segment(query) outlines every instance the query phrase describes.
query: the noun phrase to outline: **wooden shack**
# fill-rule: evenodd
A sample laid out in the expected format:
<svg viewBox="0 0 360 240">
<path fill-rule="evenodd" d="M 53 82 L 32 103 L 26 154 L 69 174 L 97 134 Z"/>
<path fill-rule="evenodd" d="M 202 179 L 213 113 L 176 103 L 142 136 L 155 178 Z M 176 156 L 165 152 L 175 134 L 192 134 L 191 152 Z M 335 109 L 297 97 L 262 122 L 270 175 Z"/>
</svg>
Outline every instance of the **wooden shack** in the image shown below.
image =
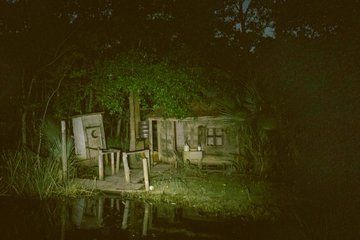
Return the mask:
<svg viewBox="0 0 360 240">
<path fill-rule="evenodd" d="M 166 119 L 159 117 L 149 117 L 149 148 L 154 159 L 163 162 L 178 162 L 179 158 L 186 162 L 202 165 L 222 165 L 231 164 L 239 152 L 239 144 L 235 124 L 229 119 L 225 117 L 201 116 L 203 117 L 192 117 L 181 119 L 170 118 Z M 189 147 L 188 151 L 183 151 L 186 143 Z"/>
<path fill-rule="evenodd" d="M 102 149 L 106 149 L 105 132 L 104 134 L 103 118 L 101 113 L 92 113 L 89 114 L 73 116 L 72 119 L 73 130 L 75 147 L 75 153 L 78 158 L 84 160 L 83 162 L 88 165 L 97 165 L 98 148 Z"/>
</svg>

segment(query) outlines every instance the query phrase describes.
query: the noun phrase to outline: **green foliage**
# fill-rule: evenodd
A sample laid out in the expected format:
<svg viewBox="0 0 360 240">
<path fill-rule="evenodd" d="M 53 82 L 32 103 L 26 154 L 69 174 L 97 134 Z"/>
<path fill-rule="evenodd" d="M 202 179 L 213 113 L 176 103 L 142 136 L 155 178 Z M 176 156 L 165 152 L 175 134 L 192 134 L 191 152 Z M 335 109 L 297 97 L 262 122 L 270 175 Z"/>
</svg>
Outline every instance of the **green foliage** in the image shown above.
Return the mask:
<svg viewBox="0 0 360 240">
<path fill-rule="evenodd" d="M 0 189 L 3 189 L 7 193 L 23 196 L 37 197 L 42 199 L 57 196 L 75 196 L 81 194 L 89 194 L 88 192 L 68 181 L 63 181 L 61 158 L 61 138 L 60 129 L 50 121 L 47 121 L 42 131 L 43 132 L 45 147 L 43 153 L 46 157 L 42 157 L 38 158 L 34 153 L 27 149 L 23 148 L 14 152 L 3 152 L 1 158 L 3 165 L 0 170 L 2 177 L 0 183 L 1 185 Z M 70 138 L 68 138 L 67 143 L 68 174 L 69 180 L 75 176 L 75 161 L 73 153 L 73 144 Z"/>
<path fill-rule="evenodd" d="M 46 155 L 51 159 L 57 160 L 61 159 L 62 153 L 61 133 L 60 126 L 60 122 L 59 124 L 55 124 L 54 122 L 50 120 L 46 120 L 46 121 L 42 130 L 42 133 L 44 137 L 44 150 L 46 151 Z M 74 144 L 72 138 L 68 136 L 66 140 L 66 147 L 67 159 L 71 162 L 73 162 L 74 158 L 74 154 L 73 152 L 74 148 Z"/>
<path fill-rule="evenodd" d="M 245 173 L 262 177 L 267 177 L 270 172 L 274 170 L 273 168 L 275 159 L 276 147 L 271 141 L 271 134 L 277 127 L 277 122 L 275 116 L 275 111 L 271 109 L 262 97 L 256 86 L 252 83 L 243 84 L 243 90 L 238 95 L 235 100 L 231 99 L 224 99 L 217 103 L 222 110 L 222 114 L 226 116 L 231 122 L 235 122 L 238 130 L 239 146 L 239 155 L 234 164 L 238 171 Z"/>
<path fill-rule="evenodd" d="M 17 195 L 32 196 L 36 195 L 42 198 L 49 196 L 55 188 L 57 188 L 60 181 L 59 162 L 53 161 L 41 161 L 39 164 L 36 157 L 23 150 L 21 150 L 14 153 L 6 152 L 8 153 L 3 153 L 2 158 L 5 162 L 5 166 L 2 169 L 4 181 L 10 188 L 10 192 Z"/>
<path fill-rule="evenodd" d="M 91 111 L 95 104 L 93 100 L 93 94 L 94 88 L 89 80 L 89 76 L 90 66 L 83 66 L 86 64 L 85 57 L 81 54 L 77 52 L 73 52 L 62 59 L 62 61 L 58 63 L 57 68 L 53 72 L 53 78 L 57 78 L 63 74 L 64 74 L 65 68 L 68 73 L 65 77 L 62 84 L 61 88 L 58 93 L 56 97 L 53 101 L 52 108 L 54 112 L 55 117 L 62 118 L 77 114 L 80 114 L 86 112 Z"/>
<path fill-rule="evenodd" d="M 142 104 L 154 111 L 161 112 L 164 117 L 183 117 L 189 114 L 189 108 L 191 101 L 195 100 L 199 94 L 198 90 L 200 87 L 201 83 L 196 72 L 189 69 L 172 66 L 166 62 L 159 62 L 146 56 L 142 56 L 137 53 L 129 53 L 131 54 L 121 56 L 115 59 L 99 63 L 96 67 L 94 71 L 93 79 L 100 93 L 97 96 L 99 102 L 111 113 L 117 113 L 121 114 L 127 106 L 127 97 L 130 92 L 139 92 L 142 100 Z"/>
</svg>

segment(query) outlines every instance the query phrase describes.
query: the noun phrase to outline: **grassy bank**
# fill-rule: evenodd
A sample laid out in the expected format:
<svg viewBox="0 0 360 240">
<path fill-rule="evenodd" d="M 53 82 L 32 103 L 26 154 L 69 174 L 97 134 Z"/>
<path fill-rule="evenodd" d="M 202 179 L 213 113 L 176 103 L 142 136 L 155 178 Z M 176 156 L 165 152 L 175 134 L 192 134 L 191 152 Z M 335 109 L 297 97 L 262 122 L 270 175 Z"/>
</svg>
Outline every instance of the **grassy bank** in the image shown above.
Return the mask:
<svg viewBox="0 0 360 240">
<path fill-rule="evenodd" d="M 165 203 L 186 208 L 191 208 L 203 214 L 228 217 L 239 216 L 249 219 L 274 219 L 279 215 L 278 205 L 279 199 L 274 186 L 266 181 L 230 172 L 212 172 L 200 171 L 197 167 L 183 166 L 180 168 L 171 170 L 151 177 L 151 184 L 154 189 L 149 192 L 124 193 L 124 197 L 158 204 Z M 0 184 L 0 193 L 5 194 L 44 199 L 58 197 L 72 197 L 88 195 L 95 195 L 100 193 L 92 190 L 87 190 L 71 181 L 63 181 L 61 163 L 58 157 L 39 158 L 29 150 L 22 149 L 17 151 L 1 153 Z M 68 171 L 70 180 L 75 176 L 76 170 L 73 159 L 69 157 Z"/>
<path fill-rule="evenodd" d="M 223 172 L 208 172 L 200 171 L 196 168 L 187 168 L 175 169 L 159 176 L 153 176 L 151 184 L 155 189 L 147 193 L 126 193 L 125 196 L 129 198 L 134 198 L 155 203 L 168 203 L 181 207 L 192 208 L 205 214 L 230 217 L 233 216 L 241 216 L 248 219 L 273 219 L 277 217 L 279 213 L 278 207 L 278 199 L 273 186 L 265 181 L 253 179 L 236 174 L 227 174 Z"/>
<path fill-rule="evenodd" d="M 52 197 L 76 196 L 85 194 L 88 195 L 92 193 L 73 183 L 63 180 L 60 159 L 51 157 L 43 158 L 39 158 L 31 151 L 25 149 L 21 149 L 16 151 L 1 152 L 1 166 L 0 171 L 1 175 L 0 182 L 0 194 L 12 195 L 44 199 Z M 73 175 L 74 169 L 72 162 L 70 162 L 68 171 L 70 179 Z"/>
</svg>

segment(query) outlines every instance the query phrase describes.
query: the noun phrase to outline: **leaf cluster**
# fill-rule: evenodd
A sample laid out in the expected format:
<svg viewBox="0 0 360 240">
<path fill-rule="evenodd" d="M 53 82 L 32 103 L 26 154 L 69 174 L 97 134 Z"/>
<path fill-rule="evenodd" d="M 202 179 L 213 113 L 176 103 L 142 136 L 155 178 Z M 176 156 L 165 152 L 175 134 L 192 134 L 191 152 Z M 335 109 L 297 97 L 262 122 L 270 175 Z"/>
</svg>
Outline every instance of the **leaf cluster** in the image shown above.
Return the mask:
<svg viewBox="0 0 360 240">
<path fill-rule="evenodd" d="M 190 103 L 196 99 L 199 94 L 198 90 L 201 83 L 195 72 L 185 68 L 172 66 L 167 61 L 156 61 L 143 56 L 135 56 L 127 55 L 121 56 L 114 59 L 99 63 L 95 68 L 92 78 L 96 87 L 100 93 L 97 95 L 99 102 L 108 110 L 112 113 L 122 113 L 126 107 L 127 98 L 130 92 L 139 93 L 143 107 L 159 113 L 165 117 L 183 117 L 189 114 Z"/>
</svg>

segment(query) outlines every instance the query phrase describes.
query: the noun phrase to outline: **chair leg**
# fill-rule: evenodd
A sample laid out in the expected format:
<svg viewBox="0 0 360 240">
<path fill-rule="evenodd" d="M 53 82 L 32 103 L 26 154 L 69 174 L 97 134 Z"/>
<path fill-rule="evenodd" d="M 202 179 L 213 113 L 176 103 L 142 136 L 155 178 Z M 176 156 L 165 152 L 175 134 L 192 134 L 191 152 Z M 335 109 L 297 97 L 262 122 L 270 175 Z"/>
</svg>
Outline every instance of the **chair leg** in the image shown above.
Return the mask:
<svg viewBox="0 0 360 240">
<path fill-rule="evenodd" d="M 104 178 L 104 167 L 103 156 L 102 151 L 99 151 L 98 162 L 99 176 L 99 180 L 103 180 Z"/>
<path fill-rule="evenodd" d="M 121 155 L 120 151 L 117 151 L 116 154 L 116 173 L 119 173 L 120 165 L 120 155 Z"/>
<path fill-rule="evenodd" d="M 115 158 L 114 154 L 116 153 L 112 152 L 111 153 L 111 171 L 112 175 L 115 175 Z"/>
</svg>

